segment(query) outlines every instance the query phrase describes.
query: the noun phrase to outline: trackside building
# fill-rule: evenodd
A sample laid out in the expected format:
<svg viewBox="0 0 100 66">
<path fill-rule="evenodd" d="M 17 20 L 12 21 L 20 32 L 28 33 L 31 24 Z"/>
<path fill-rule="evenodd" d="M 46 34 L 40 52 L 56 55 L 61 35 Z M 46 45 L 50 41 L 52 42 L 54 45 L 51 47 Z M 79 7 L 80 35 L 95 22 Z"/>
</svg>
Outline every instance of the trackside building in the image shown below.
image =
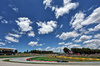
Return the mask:
<svg viewBox="0 0 100 66">
<path fill-rule="evenodd" d="M 0 48 L 0 55 L 15 55 L 14 50 L 16 49 L 10 48 Z"/>
</svg>

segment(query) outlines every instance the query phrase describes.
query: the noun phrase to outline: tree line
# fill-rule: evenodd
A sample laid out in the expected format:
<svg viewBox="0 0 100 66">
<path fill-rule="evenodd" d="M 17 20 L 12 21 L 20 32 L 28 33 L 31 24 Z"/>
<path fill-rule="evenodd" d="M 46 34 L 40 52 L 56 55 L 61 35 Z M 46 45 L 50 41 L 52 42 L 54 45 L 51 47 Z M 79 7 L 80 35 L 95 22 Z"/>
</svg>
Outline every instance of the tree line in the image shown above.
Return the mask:
<svg viewBox="0 0 100 66">
<path fill-rule="evenodd" d="M 71 48 L 71 51 L 75 54 L 79 53 L 82 54 L 91 54 L 100 53 L 100 49 L 96 49 L 84 48 Z M 62 50 L 66 53 L 69 53 L 69 49 L 66 47 Z"/>
<path fill-rule="evenodd" d="M 71 50 L 73 53 L 74 54 L 80 53 L 81 54 L 91 54 L 100 53 L 100 49 L 96 49 L 84 48 L 71 48 Z M 35 50 L 27 51 L 29 50 L 23 52 L 26 53 L 33 53 L 46 54 L 50 54 L 55 52 L 52 51 L 47 51 Z M 69 53 L 70 50 L 66 47 L 62 50 L 66 53 Z M 18 50 L 13 51 L 16 53 L 18 53 Z"/>
<path fill-rule="evenodd" d="M 50 54 L 54 52 L 52 51 L 47 51 L 35 50 L 27 51 L 29 50 L 23 52 L 26 53 L 34 53 L 45 54 Z"/>
</svg>

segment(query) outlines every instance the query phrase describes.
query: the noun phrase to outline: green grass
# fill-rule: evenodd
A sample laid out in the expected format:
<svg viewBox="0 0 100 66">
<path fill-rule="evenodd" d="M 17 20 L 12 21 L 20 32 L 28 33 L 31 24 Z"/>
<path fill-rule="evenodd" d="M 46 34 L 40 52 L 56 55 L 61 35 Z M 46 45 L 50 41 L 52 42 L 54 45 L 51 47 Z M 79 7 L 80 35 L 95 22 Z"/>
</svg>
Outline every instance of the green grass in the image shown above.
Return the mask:
<svg viewBox="0 0 100 66">
<path fill-rule="evenodd" d="M 22 54 L 10 55 L 0 55 L 0 58 L 16 58 L 19 57 L 17 58 L 22 57 L 30 57 L 35 56 L 39 56 L 39 55 L 27 54 L 24 53 Z"/>
<path fill-rule="evenodd" d="M 69 61 L 80 62 L 78 59 L 69 59 L 63 58 L 51 57 L 46 56 L 44 57 L 40 57 L 30 58 L 30 60 L 34 60 L 47 61 L 55 61 L 60 60 Z M 97 60 L 95 60 L 84 60 L 84 62 L 93 62 Z"/>
</svg>

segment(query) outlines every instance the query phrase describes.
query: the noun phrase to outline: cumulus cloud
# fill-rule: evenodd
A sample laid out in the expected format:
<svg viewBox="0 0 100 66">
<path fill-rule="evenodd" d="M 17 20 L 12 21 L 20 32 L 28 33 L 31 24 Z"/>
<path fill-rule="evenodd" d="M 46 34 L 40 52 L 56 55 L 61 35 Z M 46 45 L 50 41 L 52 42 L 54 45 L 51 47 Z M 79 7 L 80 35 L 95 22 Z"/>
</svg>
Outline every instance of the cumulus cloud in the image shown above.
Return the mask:
<svg viewBox="0 0 100 66">
<path fill-rule="evenodd" d="M 61 24 L 60 28 L 64 27 L 63 26 L 63 24 Z"/>
<path fill-rule="evenodd" d="M 38 50 L 42 50 L 42 48 L 37 48 L 39 49 L 35 49 Z"/>
<path fill-rule="evenodd" d="M 92 31 L 96 31 L 100 30 L 100 24 L 96 25 L 94 28 L 90 28 L 88 29 L 90 33 Z"/>
<path fill-rule="evenodd" d="M 74 48 L 82 48 L 81 45 L 77 44 L 72 45 L 68 46 L 69 49 Z"/>
<path fill-rule="evenodd" d="M 58 43 L 58 45 L 62 45 L 66 43 L 65 42 L 62 42 Z"/>
<path fill-rule="evenodd" d="M 31 30 L 29 34 L 28 32 L 28 36 L 33 37 L 35 36 L 34 32 L 32 31 Z"/>
<path fill-rule="evenodd" d="M 56 18 L 59 18 L 59 16 L 64 16 L 62 15 L 67 14 L 71 11 L 69 10 L 73 10 L 77 8 L 79 4 L 80 3 L 72 3 L 71 0 L 63 0 L 63 7 L 58 7 L 60 8 L 53 6 L 51 6 L 51 4 L 52 0 L 44 0 L 43 3 L 44 4 L 46 4 L 45 8 L 49 7 L 53 10 L 51 11 L 55 11 Z"/>
<path fill-rule="evenodd" d="M 95 23 L 100 23 L 100 7 L 97 8 L 92 12 L 93 13 L 89 15 L 84 21 L 83 23 L 82 21 L 82 25 L 87 25 Z"/>
<path fill-rule="evenodd" d="M 8 6 L 12 8 L 12 10 L 16 11 L 14 12 L 19 12 L 19 9 L 14 5 L 9 4 Z"/>
<path fill-rule="evenodd" d="M 43 3 L 45 6 L 45 10 L 47 7 L 51 7 L 51 4 L 52 0 L 44 0 Z"/>
<path fill-rule="evenodd" d="M 6 24 L 9 22 L 6 20 L 2 20 L 1 23 Z"/>
<path fill-rule="evenodd" d="M 40 32 L 37 33 L 42 34 L 47 34 L 54 31 L 54 30 L 57 26 L 57 22 L 55 21 L 48 21 L 47 23 L 45 22 L 37 22 L 38 27 L 41 27 L 37 30 Z"/>
<path fill-rule="evenodd" d="M 56 38 L 60 36 L 61 35 L 56 35 Z"/>
<path fill-rule="evenodd" d="M 51 48 L 48 49 L 48 51 L 59 52 L 63 52 L 63 50 L 64 46 L 61 47 Z"/>
<path fill-rule="evenodd" d="M 0 41 L 0 46 L 3 45 L 5 45 L 5 43 L 1 42 Z"/>
<path fill-rule="evenodd" d="M 54 47 L 49 47 L 49 46 L 44 50 L 48 51 L 59 52 L 63 52 L 63 50 L 66 46 Z"/>
<path fill-rule="evenodd" d="M 20 36 L 21 35 L 9 33 L 8 35 L 14 37 L 19 38 Z"/>
<path fill-rule="evenodd" d="M 72 25 L 72 29 L 73 28 L 76 30 L 82 27 L 82 25 L 81 24 L 85 17 L 85 14 L 81 12 L 77 13 L 76 13 L 74 17 L 73 16 L 70 22 L 70 24 Z"/>
<path fill-rule="evenodd" d="M 37 47 L 38 43 L 39 42 L 30 41 L 32 42 L 28 43 L 28 45 L 32 46 L 32 47 L 36 45 Z"/>
<path fill-rule="evenodd" d="M 32 41 L 27 44 L 33 47 L 36 46 L 42 46 L 42 44 L 38 44 L 38 42 L 36 42 Z"/>
<path fill-rule="evenodd" d="M 66 42 L 61 42 L 57 44 L 60 45 L 71 45 L 72 43 L 73 42 L 64 43 Z"/>
<path fill-rule="evenodd" d="M 11 8 L 15 11 L 18 12 L 19 10 L 19 9 L 15 7 L 16 8 Z"/>
<path fill-rule="evenodd" d="M 45 51 L 46 49 L 46 51 L 50 49 L 49 45 L 48 47 L 46 47 Z"/>
<path fill-rule="evenodd" d="M 56 48 L 52 48 L 48 51 L 55 51 Z"/>
<path fill-rule="evenodd" d="M 74 43 L 71 42 L 67 42 L 69 43 L 65 43 L 64 45 L 70 45 Z"/>
<path fill-rule="evenodd" d="M 55 8 L 55 12 L 56 18 L 59 18 L 59 16 L 62 16 L 67 13 L 67 15 L 70 11 L 71 10 L 76 9 L 79 4 L 77 3 L 71 3 L 71 0 L 63 0 L 63 7 L 58 8 L 58 7 Z"/>
<path fill-rule="evenodd" d="M 19 40 L 14 38 L 14 37 L 7 36 L 4 38 L 8 41 L 13 42 L 19 42 Z"/>
<path fill-rule="evenodd" d="M 39 44 L 36 46 L 42 46 L 44 44 Z"/>
<path fill-rule="evenodd" d="M 69 38 L 77 37 L 81 34 L 79 34 L 75 31 L 71 31 L 73 32 L 65 32 L 67 33 L 63 32 L 59 38 L 65 40 Z"/>
<path fill-rule="evenodd" d="M 29 25 L 32 23 L 29 18 L 25 17 L 21 17 L 19 18 L 17 19 L 19 20 L 16 20 L 17 25 L 19 26 L 21 31 L 26 31 L 24 32 L 31 31 L 32 30 L 32 26 Z"/>
<path fill-rule="evenodd" d="M 78 30 L 83 34 L 88 34 L 90 32 L 88 31 L 84 28 L 82 28 Z"/>
<path fill-rule="evenodd" d="M 99 7 L 95 9 L 89 16 L 85 18 L 85 14 L 81 12 L 75 14 L 75 15 L 72 19 L 70 23 L 72 26 L 72 28 L 75 28 L 75 30 L 79 29 L 86 25 L 89 25 L 95 23 L 100 23 L 100 7 Z M 94 29 L 92 28 L 88 30 L 90 31 L 98 30 L 100 28 L 98 26 L 100 25 L 96 26 Z"/>
<path fill-rule="evenodd" d="M 60 47 L 56 47 L 54 51 L 61 52 L 63 52 L 63 49 L 67 46 L 62 46 Z"/>
<path fill-rule="evenodd" d="M 84 46 L 84 47 L 94 49 L 100 49 L 100 39 L 94 39 L 86 41 L 82 44 L 87 44 L 85 45 Z"/>
<path fill-rule="evenodd" d="M 80 42 L 91 39 L 93 37 L 91 36 L 84 35 L 82 36 L 81 36 L 79 40 L 75 40 L 76 43 Z"/>
<path fill-rule="evenodd" d="M 96 38 L 100 38 L 100 34 L 97 34 L 93 37 Z"/>
</svg>

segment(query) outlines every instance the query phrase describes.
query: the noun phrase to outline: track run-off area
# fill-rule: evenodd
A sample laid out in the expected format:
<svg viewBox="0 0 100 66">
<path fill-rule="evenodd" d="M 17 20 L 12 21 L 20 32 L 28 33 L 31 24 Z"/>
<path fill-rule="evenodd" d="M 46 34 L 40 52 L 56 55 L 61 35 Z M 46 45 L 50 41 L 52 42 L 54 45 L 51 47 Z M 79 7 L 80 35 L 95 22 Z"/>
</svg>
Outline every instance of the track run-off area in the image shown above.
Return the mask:
<svg viewBox="0 0 100 66">
<path fill-rule="evenodd" d="M 27 58 L 30 58 L 28 57 L 21 57 L 19 58 L 0 58 L 0 66 L 70 66 L 68 65 L 73 66 L 81 66 L 79 65 L 84 66 L 100 66 L 100 62 L 45 62 L 41 61 L 43 62 L 37 61 L 26 61 Z M 5 60 L 10 60 L 8 61 L 3 61 Z M 36 57 L 38 56 L 34 56 L 32 57 Z"/>
</svg>

